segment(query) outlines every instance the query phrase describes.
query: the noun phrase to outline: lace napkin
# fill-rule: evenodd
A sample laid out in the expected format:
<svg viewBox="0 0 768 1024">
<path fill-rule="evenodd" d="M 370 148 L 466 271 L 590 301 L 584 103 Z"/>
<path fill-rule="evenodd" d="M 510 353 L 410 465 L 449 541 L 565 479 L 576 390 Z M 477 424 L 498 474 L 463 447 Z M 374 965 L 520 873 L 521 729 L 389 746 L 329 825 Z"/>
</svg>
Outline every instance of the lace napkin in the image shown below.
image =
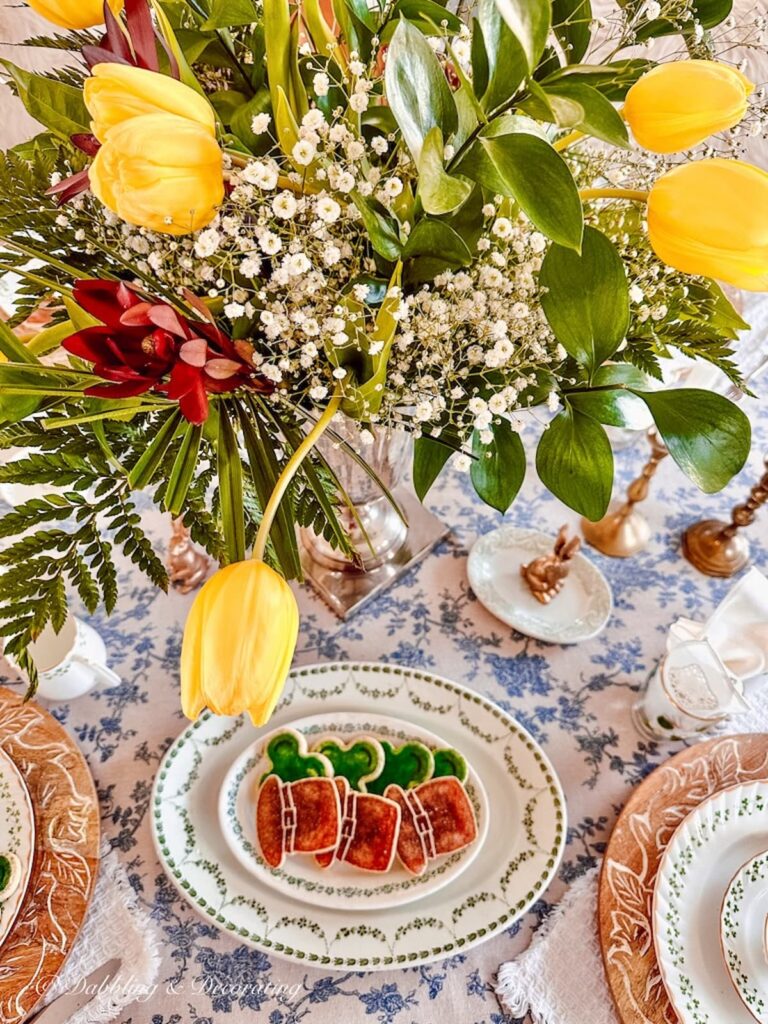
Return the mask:
<svg viewBox="0 0 768 1024">
<path fill-rule="evenodd" d="M 126 874 L 115 852 L 106 850 L 102 856 L 97 884 L 83 928 L 75 946 L 65 965 L 46 995 L 45 1004 L 66 992 L 79 990 L 90 973 L 110 959 L 118 957 L 123 961 L 120 971 L 88 1004 L 69 1018 L 67 1024 L 106 1024 L 115 1020 L 125 1008 L 152 990 L 160 969 L 160 954 L 158 936 L 149 916 L 140 906 Z"/>
</svg>

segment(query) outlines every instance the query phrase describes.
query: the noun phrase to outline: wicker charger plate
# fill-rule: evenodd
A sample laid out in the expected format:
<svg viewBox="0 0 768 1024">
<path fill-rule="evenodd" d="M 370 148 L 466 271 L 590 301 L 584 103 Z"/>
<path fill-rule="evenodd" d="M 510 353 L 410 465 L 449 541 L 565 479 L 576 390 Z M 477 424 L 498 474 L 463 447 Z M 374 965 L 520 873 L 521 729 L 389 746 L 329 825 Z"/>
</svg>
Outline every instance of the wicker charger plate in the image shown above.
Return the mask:
<svg viewBox="0 0 768 1024">
<path fill-rule="evenodd" d="M 615 826 L 604 857 L 598 896 L 598 927 L 608 983 L 622 1024 L 676 1024 L 677 1020 L 666 993 L 654 951 L 652 924 L 653 889 L 661 856 L 681 821 L 706 798 L 721 790 L 738 783 L 768 779 L 768 734 L 748 734 L 709 740 L 682 751 L 652 773 L 634 790 Z"/>
<path fill-rule="evenodd" d="M 0 687 L 0 744 L 22 773 L 34 807 L 36 830 L 34 862 L 27 891 L 15 922 L 0 951 L 0 1021 L 4 1024 L 18 1024 L 30 1013 L 56 977 L 73 946 L 82 925 L 96 881 L 98 867 L 100 829 L 98 803 L 93 780 L 82 753 L 60 724 L 47 712 L 34 703 L 24 704 L 20 696 Z"/>
</svg>

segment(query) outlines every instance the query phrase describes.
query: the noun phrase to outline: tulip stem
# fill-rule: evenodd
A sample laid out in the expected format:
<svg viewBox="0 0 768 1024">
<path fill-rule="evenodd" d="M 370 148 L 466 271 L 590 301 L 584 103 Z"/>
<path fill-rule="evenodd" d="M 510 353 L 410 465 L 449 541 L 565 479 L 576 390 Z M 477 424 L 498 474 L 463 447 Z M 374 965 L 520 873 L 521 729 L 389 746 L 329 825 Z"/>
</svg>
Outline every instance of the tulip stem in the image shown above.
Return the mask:
<svg viewBox="0 0 768 1024">
<path fill-rule="evenodd" d="M 605 198 L 608 199 L 624 199 L 641 202 L 648 202 L 649 191 L 631 189 L 617 188 L 587 188 L 579 191 L 579 196 L 582 201 Z"/>
<path fill-rule="evenodd" d="M 554 149 L 559 152 L 563 151 L 584 137 L 584 133 L 580 131 L 573 131 L 552 143 Z"/>
<path fill-rule="evenodd" d="M 269 532 L 284 494 L 304 459 L 327 428 L 338 410 L 342 399 L 342 389 L 340 383 L 323 413 L 301 443 L 295 450 L 280 474 L 264 510 L 252 553 L 254 560 L 263 560 Z"/>
</svg>

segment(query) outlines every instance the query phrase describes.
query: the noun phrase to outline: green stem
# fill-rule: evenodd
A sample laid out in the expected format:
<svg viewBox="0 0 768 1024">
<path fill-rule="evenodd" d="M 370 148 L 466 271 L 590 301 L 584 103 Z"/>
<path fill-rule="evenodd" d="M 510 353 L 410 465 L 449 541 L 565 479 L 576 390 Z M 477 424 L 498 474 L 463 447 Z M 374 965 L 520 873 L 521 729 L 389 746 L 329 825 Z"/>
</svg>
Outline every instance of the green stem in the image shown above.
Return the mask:
<svg viewBox="0 0 768 1024">
<path fill-rule="evenodd" d="M 603 198 L 624 199 L 641 202 L 647 202 L 650 192 L 641 190 L 618 188 L 587 188 L 579 191 L 580 200 L 584 201 Z"/>
<path fill-rule="evenodd" d="M 340 385 L 323 413 L 287 462 L 278 478 L 263 514 L 252 553 L 252 557 L 257 560 L 263 560 L 269 532 L 284 494 L 301 464 L 328 426 L 339 408 L 342 397 Z"/>
</svg>

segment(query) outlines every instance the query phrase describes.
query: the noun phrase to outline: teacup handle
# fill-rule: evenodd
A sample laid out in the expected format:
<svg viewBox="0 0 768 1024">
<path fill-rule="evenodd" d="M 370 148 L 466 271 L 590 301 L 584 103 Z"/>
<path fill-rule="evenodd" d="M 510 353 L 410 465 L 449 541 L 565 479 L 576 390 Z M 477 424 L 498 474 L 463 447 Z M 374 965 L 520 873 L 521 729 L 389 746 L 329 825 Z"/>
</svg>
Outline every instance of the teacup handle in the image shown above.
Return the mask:
<svg viewBox="0 0 768 1024">
<path fill-rule="evenodd" d="M 72 661 L 85 666 L 94 672 L 102 684 L 111 685 L 119 685 L 122 681 L 120 677 L 107 666 L 76 653 L 72 654 Z"/>
</svg>

